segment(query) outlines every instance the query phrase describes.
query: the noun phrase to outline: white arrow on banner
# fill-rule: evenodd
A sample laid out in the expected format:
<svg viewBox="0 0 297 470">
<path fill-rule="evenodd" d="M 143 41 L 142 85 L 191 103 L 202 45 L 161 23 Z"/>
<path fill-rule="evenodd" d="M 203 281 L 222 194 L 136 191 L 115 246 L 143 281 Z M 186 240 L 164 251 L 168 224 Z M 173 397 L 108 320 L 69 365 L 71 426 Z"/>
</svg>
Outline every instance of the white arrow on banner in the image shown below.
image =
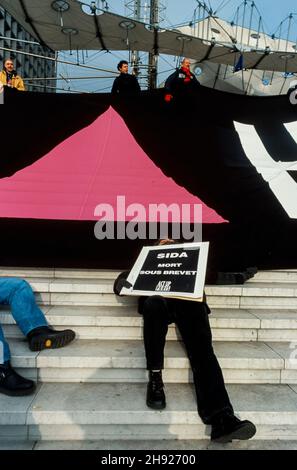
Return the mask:
<svg viewBox="0 0 297 470">
<path fill-rule="evenodd" d="M 247 157 L 252 164 L 262 176 L 264 180 L 268 183 L 270 188 L 290 218 L 297 219 L 297 184 L 287 171 L 292 171 L 297 170 L 297 162 L 285 162 L 281 161 L 277 162 L 273 159 L 267 151 L 254 126 L 240 123 L 234 122 L 235 128 L 239 135 L 241 143 Z M 297 146 L 297 122 L 285 124 L 286 128 L 296 142 Z M 297 151 L 296 156 L 297 159 Z"/>
</svg>

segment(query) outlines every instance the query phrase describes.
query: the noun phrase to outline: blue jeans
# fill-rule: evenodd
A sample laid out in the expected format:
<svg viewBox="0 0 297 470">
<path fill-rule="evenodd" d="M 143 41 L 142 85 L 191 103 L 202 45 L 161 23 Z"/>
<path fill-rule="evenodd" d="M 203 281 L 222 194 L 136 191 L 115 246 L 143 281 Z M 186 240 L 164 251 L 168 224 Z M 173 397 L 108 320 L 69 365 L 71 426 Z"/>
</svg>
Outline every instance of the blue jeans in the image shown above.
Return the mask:
<svg viewBox="0 0 297 470">
<path fill-rule="evenodd" d="M 49 325 L 48 324 L 43 313 L 37 305 L 35 299 L 31 286 L 24 280 L 16 278 L 4 278 L 0 278 L 0 305 L 10 305 L 12 315 L 22 332 L 25 336 L 32 330 L 36 328 Z M 0 324 L 0 364 L 10 360 L 10 352 L 8 344 L 5 340 L 3 332 Z"/>
</svg>

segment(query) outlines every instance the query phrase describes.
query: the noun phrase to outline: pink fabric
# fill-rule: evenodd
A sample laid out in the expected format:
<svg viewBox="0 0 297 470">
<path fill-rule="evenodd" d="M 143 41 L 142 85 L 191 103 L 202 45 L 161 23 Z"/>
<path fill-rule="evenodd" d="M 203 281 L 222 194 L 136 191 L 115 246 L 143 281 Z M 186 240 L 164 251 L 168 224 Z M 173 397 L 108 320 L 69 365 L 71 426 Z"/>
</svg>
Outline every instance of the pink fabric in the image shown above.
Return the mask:
<svg viewBox="0 0 297 470">
<path fill-rule="evenodd" d="M 11 177 L 0 180 L 0 217 L 44 219 L 83 220 L 99 220 L 94 214 L 95 207 L 101 203 L 110 204 L 114 208 L 115 220 L 130 220 L 131 216 L 116 214 L 117 196 L 125 196 L 126 206 L 133 203 L 143 204 L 147 214 L 140 218 L 146 222 L 149 204 L 185 204 L 203 204 L 203 223 L 221 223 L 225 221 L 217 213 L 172 180 L 164 175 L 160 169 L 154 164 L 137 143 L 123 120 L 113 109 L 109 110 L 97 119 L 93 124 L 71 136 L 34 164 L 18 172 Z M 191 221 L 193 221 L 193 211 L 191 211 Z"/>
</svg>

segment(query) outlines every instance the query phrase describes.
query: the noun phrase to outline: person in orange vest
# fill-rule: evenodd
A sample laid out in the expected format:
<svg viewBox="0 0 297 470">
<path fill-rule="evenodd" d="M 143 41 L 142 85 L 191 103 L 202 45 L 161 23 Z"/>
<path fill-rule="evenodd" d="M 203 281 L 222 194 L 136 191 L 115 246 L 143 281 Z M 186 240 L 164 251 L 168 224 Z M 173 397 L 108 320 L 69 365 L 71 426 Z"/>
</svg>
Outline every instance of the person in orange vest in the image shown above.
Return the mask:
<svg viewBox="0 0 297 470">
<path fill-rule="evenodd" d="M 25 91 L 25 86 L 22 78 L 18 75 L 14 69 L 14 64 L 13 60 L 9 58 L 5 60 L 3 65 L 3 69 L 0 73 L 0 84 L 15 89 L 19 91 Z"/>
</svg>

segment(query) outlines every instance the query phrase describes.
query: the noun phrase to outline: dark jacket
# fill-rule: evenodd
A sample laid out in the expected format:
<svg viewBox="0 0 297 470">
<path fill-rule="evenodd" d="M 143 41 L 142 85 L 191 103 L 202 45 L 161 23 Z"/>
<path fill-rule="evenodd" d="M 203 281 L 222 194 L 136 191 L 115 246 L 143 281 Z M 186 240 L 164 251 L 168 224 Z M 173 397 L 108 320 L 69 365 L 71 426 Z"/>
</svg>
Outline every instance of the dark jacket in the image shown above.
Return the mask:
<svg viewBox="0 0 297 470">
<path fill-rule="evenodd" d="M 200 84 L 193 73 L 190 73 L 191 80 L 188 82 L 184 82 L 187 76 L 181 68 L 176 70 L 173 74 L 168 77 L 165 83 L 165 90 L 166 94 L 169 94 L 175 96 L 187 94 L 193 92 L 199 88 Z"/>
<path fill-rule="evenodd" d="M 136 77 L 133 75 L 122 73 L 114 80 L 114 81 L 112 89 L 112 94 L 127 94 L 140 92 L 141 90 L 140 86 Z"/>
</svg>

